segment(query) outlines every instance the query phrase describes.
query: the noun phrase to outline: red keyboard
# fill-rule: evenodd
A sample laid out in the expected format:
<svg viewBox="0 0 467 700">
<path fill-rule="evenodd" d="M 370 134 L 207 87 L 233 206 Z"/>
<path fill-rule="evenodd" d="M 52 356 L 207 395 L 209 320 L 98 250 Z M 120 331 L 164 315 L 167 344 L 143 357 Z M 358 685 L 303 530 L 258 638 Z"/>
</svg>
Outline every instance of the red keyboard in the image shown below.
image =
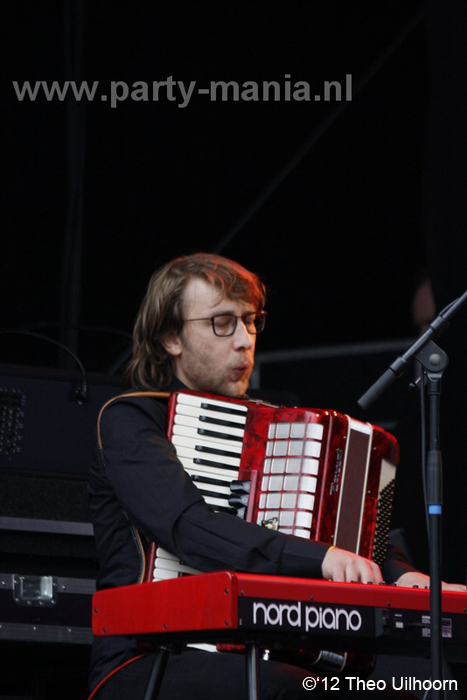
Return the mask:
<svg viewBox="0 0 467 700">
<path fill-rule="evenodd" d="M 330 582 L 321 580 L 246 574 L 225 571 L 129 586 L 96 592 L 93 601 L 93 631 L 97 636 L 118 635 L 150 636 L 156 641 L 244 643 L 246 641 L 316 647 L 324 643 L 328 647 L 400 653 L 403 648 L 416 654 L 429 648 L 430 632 L 430 596 L 428 590 L 382 585 Z M 442 626 L 443 642 L 451 649 L 450 657 L 464 656 L 467 645 L 467 592 L 442 592 Z"/>
</svg>

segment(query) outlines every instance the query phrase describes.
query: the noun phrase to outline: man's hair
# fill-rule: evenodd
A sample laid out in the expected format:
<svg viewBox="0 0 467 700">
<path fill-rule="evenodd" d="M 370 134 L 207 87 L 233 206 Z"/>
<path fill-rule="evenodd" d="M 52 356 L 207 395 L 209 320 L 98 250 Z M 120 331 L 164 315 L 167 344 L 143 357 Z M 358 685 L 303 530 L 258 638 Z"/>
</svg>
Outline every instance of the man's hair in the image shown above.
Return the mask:
<svg viewBox="0 0 467 700">
<path fill-rule="evenodd" d="M 250 304 L 258 311 L 263 310 L 265 303 L 265 287 L 256 274 L 252 273 L 236 262 L 221 256 L 207 253 L 199 253 L 176 258 L 154 273 L 150 281 L 136 320 L 133 335 L 133 354 L 125 373 L 125 385 L 133 387 L 166 389 L 173 379 L 172 358 L 161 342 L 169 332 L 181 333 L 183 324 L 182 295 L 189 281 L 194 278 L 198 278 L 214 286 L 219 292 L 219 297 L 237 300 Z"/>
</svg>

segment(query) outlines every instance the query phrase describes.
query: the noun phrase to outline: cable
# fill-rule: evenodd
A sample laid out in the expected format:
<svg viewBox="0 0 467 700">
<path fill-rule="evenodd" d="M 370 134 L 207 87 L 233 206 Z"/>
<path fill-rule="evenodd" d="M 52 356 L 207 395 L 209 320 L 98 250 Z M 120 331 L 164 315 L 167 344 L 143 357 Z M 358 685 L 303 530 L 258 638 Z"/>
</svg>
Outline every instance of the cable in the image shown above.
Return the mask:
<svg viewBox="0 0 467 700">
<path fill-rule="evenodd" d="M 88 399 L 87 375 L 84 366 L 79 358 L 72 350 L 62 343 L 42 334 L 25 330 L 17 329 L 5 329 L 0 331 L 0 335 L 15 335 L 13 334 L 25 335 L 38 338 L 50 343 L 60 348 L 73 358 L 78 366 L 81 373 L 82 379 L 81 387 L 75 390 L 75 396 L 78 404 L 81 404 Z"/>
</svg>

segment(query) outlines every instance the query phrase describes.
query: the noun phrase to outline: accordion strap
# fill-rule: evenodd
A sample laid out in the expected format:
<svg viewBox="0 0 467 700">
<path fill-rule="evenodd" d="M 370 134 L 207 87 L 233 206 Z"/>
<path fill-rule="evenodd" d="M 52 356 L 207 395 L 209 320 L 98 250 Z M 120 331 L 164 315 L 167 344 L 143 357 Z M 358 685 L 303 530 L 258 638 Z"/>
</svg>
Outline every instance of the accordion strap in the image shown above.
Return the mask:
<svg viewBox="0 0 467 700">
<path fill-rule="evenodd" d="M 109 405 L 118 400 L 124 398 L 145 397 L 149 397 L 161 399 L 167 399 L 171 396 L 169 392 L 147 391 L 137 391 L 135 392 L 125 393 L 116 396 L 108 400 L 102 407 L 99 413 L 97 421 L 98 442 L 100 449 L 102 449 L 101 428 L 101 421 L 102 415 L 104 411 Z"/>
</svg>

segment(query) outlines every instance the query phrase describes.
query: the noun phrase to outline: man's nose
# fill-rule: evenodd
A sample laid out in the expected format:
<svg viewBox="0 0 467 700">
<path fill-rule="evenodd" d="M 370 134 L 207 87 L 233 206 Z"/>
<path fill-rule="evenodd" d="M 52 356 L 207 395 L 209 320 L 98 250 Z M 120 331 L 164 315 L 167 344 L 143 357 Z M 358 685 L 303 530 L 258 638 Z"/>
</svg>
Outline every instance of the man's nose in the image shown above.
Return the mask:
<svg viewBox="0 0 467 700">
<path fill-rule="evenodd" d="M 233 338 L 235 347 L 250 349 L 254 344 L 254 340 L 255 336 L 249 333 L 245 324 L 243 320 L 239 317 L 237 324 L 234 334 Z"/>
</svg>

